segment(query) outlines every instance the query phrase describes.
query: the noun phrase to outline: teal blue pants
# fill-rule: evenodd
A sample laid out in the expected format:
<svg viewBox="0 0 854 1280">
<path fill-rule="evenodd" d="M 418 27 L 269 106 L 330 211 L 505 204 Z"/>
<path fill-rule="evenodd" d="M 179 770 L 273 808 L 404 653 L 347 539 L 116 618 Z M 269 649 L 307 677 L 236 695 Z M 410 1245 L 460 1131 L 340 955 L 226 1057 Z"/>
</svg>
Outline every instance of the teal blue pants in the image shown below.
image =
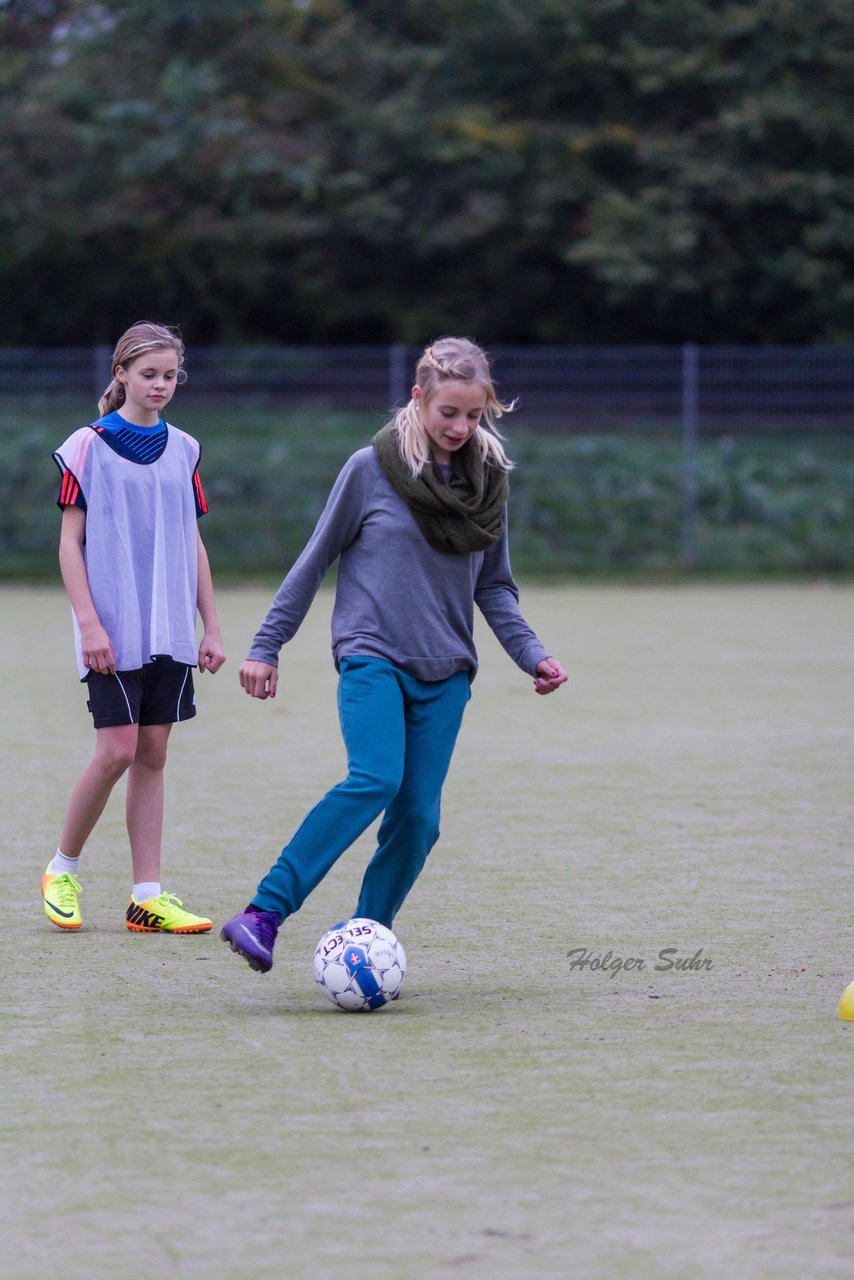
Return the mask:
<svg viewBox="0 0 854 1280">
<path fill-rule="evenodd" d="M 383 813 L 376 851 L 366 870 L 354 916 L 374 919 L 390 927 L 439 836 L 440 798 L 470 690 L 469 672 L 462 671 L 436 683 L 419 680 L 382 659 L 356 656 L 341 660 L 338 693 L 339 718 L 347 752 L 348 770 L 346 779 L 331 789 L 308 814 L 251 899 L 260 909 L 276 912 L 283 918 L 295 912 L 347 848 Z"/>
</svg>

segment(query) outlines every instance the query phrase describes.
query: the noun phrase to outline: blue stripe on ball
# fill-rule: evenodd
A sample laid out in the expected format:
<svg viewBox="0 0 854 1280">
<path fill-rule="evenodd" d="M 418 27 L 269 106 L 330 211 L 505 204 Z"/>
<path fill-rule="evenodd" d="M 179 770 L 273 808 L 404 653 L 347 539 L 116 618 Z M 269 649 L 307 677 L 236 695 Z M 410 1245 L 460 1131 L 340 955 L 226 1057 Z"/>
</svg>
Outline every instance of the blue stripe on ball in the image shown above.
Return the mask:
<svg viewBox="0 0 854 1280">
<path fill-rule="evenodd" d="M 367 954 L 363 948 L 356 946 L 350 946 L 345 951 L 342 958 L 350 976 L 355 979 L 355 984 L 365 998 L 370 1008 L 378 1008 L 385 1004 L 387 1000 L 368 962 Z"/>
</svg>

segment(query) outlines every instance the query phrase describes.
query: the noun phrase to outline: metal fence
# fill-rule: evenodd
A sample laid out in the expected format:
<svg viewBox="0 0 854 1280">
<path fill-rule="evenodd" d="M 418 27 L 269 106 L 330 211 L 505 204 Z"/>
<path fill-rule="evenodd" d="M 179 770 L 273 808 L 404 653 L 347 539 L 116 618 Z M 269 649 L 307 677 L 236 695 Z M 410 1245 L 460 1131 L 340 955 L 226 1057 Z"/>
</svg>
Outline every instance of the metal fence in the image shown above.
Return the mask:
<svg viewBox="0 0 854 1280">
<path fill-rule="evenodd" d="M 492 349 L 496 379 L 505 398 L 519 397 L 518 425 L 529 421 L 553 428 L 577 431 L 642 430 L 678 424 L 690 437 L 700 432 L 850 432 L 854 427 L 854 347 L 703 347 L 688 345 L 621 347 L 538 347 L 500 346 Z M 186 355 L 190 379 L 180 395 L 185 403 L 303 405 L 384 413 L 406 399 L 419 348 L 396 344 L 382 347 L 191 347 Z M 110 348 L 100 346 L 85 348 L 36 349 L 0 348 L 0 398 L 52 397 L 93 401 L 109 381 Z"/>
<path fill-rule="evenodd" d="M 726 519 L 744 526 L 746 540 L 759 520 L 764 535 L 782 522 L 781 509 L 765 510 L 782 481 L 764 476 L 760 484 L 736 484 L 735 460 L 754 436 L 753 452 L 778 448 L 774 435 L 785 439 L 784 453 L 796 458 L 805 440 L 837 436 L 821 444 L 822 456 L 834 458 L 835 491 L 811 506 L 786 494 L 786 503 L 799 509 L 785 517 L 817 532 L 815 540 L 833 551 L 813 553 L 815 562 L 853 563 L 854 553 L 838 550 L 851 537 L 844 513 L 850 510 L 850 439 L 854 429 L 854 347 L 688 347 L 493 347 L 494 373 L 503 399 L 519 398 L 519 411 L 513 415 L 513 439 L 529 428 L 576 436 L 580 452 L 610 447 L 604 440 L 590 444 L 586 436 L 618 433 L 635 437 L 651 475 L 656 455 L 679 467 L 680 557 L 685 566 L 711 561 L 712 554 L 699 539 L 702 498 L 708 498 L 709 452 L 717 458 L 727 496 L 713 499 L 732 511 Z M 181 407 L 271 408 L 309 406 L 318 410 L 367 411 L 378 422 L 407 397 L 419 348 L 394 344 L 382 347 L 190 347 L 187 359 L 188 381 L 181 391 Z M 110 347 L 0 349 L 0 412 L 0 425 L 20 423 L 20 405 L 37 422 L 36 404 L 63 412 L 71 405 L 90 412 L 110 378 Z M 14 525 L 14 475 L 9 476 L 8 524 Z M 20 474 L 28 474 L 24 454 Z"/>
</svg>

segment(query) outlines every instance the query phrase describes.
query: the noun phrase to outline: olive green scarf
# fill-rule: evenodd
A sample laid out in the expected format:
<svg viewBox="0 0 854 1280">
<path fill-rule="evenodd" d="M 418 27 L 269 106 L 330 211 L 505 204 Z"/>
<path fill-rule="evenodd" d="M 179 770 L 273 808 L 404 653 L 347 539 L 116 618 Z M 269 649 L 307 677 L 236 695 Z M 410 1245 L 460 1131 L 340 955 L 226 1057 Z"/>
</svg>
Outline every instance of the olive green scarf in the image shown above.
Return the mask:
<svg viewBox="0 0 854 1280">
<path fill-rule="evenodd" d="M 507 472 L 483 460 L 473 438 L 453 454 L 450 480 L 446 483 L 439 467 L 434 463 L 426 464 L 419 477 L 412 477 L 410 468 L 400 453 L 398 432 L 391 423 L 378 432 L 373 441 L 380 464 L 395 490 L 406 502 L 428 543 L 437 550 L 452 554 L 464 554 L 485 549 L 501 537 L 504 529 L 504 515 L 509 489 Z"/>
</svg>

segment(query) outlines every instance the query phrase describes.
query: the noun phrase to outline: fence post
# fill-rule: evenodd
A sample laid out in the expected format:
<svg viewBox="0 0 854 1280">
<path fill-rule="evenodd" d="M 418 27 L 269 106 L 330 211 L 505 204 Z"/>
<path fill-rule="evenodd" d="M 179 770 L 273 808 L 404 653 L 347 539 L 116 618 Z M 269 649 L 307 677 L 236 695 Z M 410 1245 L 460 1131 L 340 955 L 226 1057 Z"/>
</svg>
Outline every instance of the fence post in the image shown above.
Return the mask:
<svg viewBox="0 0 854 1280">
<path fill-rule="evenodd" d="M 389 408 L 390 412 L 401 405 L 409 399 L 408 393 L 406 357 L 407 349 L 403 343 L 394 343 L 389 346 L 388 360 Z"/>
<path fill-rule="evenodd" d="M 683 505 L 682 538 L 682 563 L 685 568 L 694 568 L 697 560 L 696 534 L 698 489 L 697 474 L 697 456 L 699 436 L 699 349 L 696 344 L 688 343 L 682 346 L 682 473 Z"/>
<path fill-rule="evenodd" d="M 94 400 L 96 404 L 111 380 L 112 371 L 111 366 L 111 357 L 112 353 L 109 347 L 103 344 L 97 344 L 93 349 Z"/>
</svg>

